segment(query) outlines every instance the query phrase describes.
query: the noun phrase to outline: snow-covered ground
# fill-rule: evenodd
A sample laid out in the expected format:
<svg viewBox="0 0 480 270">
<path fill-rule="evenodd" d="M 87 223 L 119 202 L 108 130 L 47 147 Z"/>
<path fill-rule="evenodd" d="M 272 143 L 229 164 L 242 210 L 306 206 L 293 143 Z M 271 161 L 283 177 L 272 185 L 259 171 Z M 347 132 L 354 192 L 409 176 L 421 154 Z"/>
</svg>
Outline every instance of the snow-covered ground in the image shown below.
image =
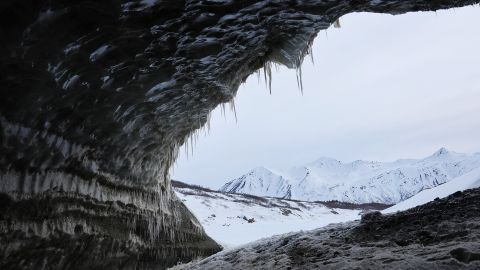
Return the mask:
<svg viewBox="0 0 480 270">
<path fill-rule="evenodd" d="M 177 195 L 197 217 L 206 231 L 212 238 L 225 247 L 234 247 L 264 238 L 276 235 L 305 230 L 310 230 L 325 226 L 332 223 L 339 223 L 359 219 L 361 214 L 368 209 L 378 209 L 382 205 L 356 205 L 341 203 L 334 205 L 330 203 L 298 201 L 268 197 L 260 197 L 242 194 L 225 193 L 196 187 L 177 182 L 174 186 Z M 436 187 L 424 190 L 413 196 L 389 208 L 382 210 L 385 214 L 404 210 L 433 201 L 437 197 L 442 198 L 459 191 L 472 188 L 480 187 L 480 167 Z"/>
<path fill-rule="evenodd" d="M 201 223 L 209 236 L 225 247 L 232 247 L 251 242 L 263 238 L 285 233 L 318 228 L 330 224 L 360 219 L 360 213 L 370 206 L 361 206 L 357 209 L 348 209 L 332 208 L 320 203 L 293 201 L 274 198 L 261 198 L 247 195 L 223 193 L 199 189 L 191 187 L 174 188 L 178 196 L 195 215 Z"/>
<path fill-rule="evenodd" d="M 384 206 L 374 205 L 355 205 L 344 203 L 334 203 L 300 201 L 270 197 L 259 197 L 250 195 L 219 192 L 174 181 L 174 185 L 177 196 L 181 199 L 200 221 L 206 231 L 212 238 L 225 247 L 232 247 L 248 243 L 263 238 L 286 233 L 304 230 L 309 230 L 325 226 L 331 223 L 339 223 L 359 219 L 363 211 Z M 423 179 L 423 190 L 391 207 L 381 211 L 385 213 L 391 213 L 408 209 L 431 201 L 438 197 L 445 197 L 455 192 L 471 188 L 480 187 L 480 168 L 473 168 L 479 158 L 478 154 L 471 156 L 449 152 L 443 149 L 433 155 L 420 161 L 400 160 L 395 162 L 398 171 L 402 172 L 404 176 L 408 174 L 420 173 L 419 179 Z M 267 184 L 259 188 L 266 188 L 267 195 L 274 195 L 271 188 L 275 186 L 282 190 L 286 187 L 285 178 L 260 168 L 255 176 L 262 176 L 255 181 L 251 180 L 251 184 Z M 393 168 L 392 162 L 389 166 L 372 162 L 369 166 L 378 168 L 377 172 L 383 171 L 382 175 L 389 175 L 384 172 L 385 167 Z M 426 172 L 438 172 L 434 182 L 425 182 L 428 177 Z M 337 161 L 331 161 L 327 165 L 324 159 L 324 167 L 347 166 Z M 402 185 L 390 185 L 392 195 L 401 192 Z M 365 169 L 366 163 L 357 162 L 358 167 Z M 320 192 L 328 193 L 334 191 L 320 189 Z M 377 181 L 386 185 L 391 182 Z M 402 181 L 393 177 L 391 180 Z M 409 182 L 404 179 L 402 183 Z M 354 166 L 351 162 L 348 166 Z"/>
<path fill-rule="evenodd" d="M 480 187 L 480 167 L 468 173 L 453 179 L 447 183 L 441 185 L 430 189 L 424 190 L 414 196 L 395 205 L 382 211 L 384 213 L 391 213 L 408 209 L 412 208 L 416 206 L 424 204 L 434 200 L 436 198 L 443 198 L 458 191 L 462 191 L 467 189 Z"/>
<path fill-rule="evenodd" d="M 433 188 L 480 167 L 480 153 L 470 155 L 458 153 L 442 148 L 433 154 L 423 159 L 401 159 L 393 162 L 357 161 L 346 163 L 330 158 L 321 158 L 304 166 L 296 167 L 283 171 L 276 171 L 262 167 L 256 168 L 244 175 L 225 184 L 220 190 L 226 192 L 251 194 L 258 196 L 268 196 L 301 200 L 306 201 L 324 201 L 335 200 L 356 203 L 368 203 L 373 202 L 389 204 L 395 204 L 411 197 L 423 190 Z"/>
</svg>

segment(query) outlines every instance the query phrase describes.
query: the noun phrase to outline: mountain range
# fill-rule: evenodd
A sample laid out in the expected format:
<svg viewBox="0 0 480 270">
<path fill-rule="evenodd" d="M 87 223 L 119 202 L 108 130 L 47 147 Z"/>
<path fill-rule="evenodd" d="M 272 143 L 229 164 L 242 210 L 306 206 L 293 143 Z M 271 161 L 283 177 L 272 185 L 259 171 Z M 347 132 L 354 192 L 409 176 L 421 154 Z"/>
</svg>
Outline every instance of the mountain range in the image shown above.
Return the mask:
<svg viewBox="0 0 480 270">
<path fill-rule="evenodd" d="M 357 160 L 353 162 L 345 163 L 332 158 L 323 157 L 305 165 L 291 168 L 284 171 L 271 170 L 264 167 L 258 167 L 222 186 L 219 191 L 231 193 L 240 193 L 266 197 L 273 197 L 309 201 L 328 201 L 333 200 L 354 203 L 372 203 L 395 204 L 405 200 L 424 190 L 438 186 L 480 167 L 480 153 L 470 154 L 458 153 L 442 148 L 424 159 L 400 159 L 393 162 L 382 162 Z"/>
<path fill-rule="evenodd" d="M 245 194 L 224 193 L 199 186 L 187 184 L 179 181 L 172 181 L 175 192 L 179 199 L 189 208 L 212 238 L 225 247 L 234 247 L 263 238 L 278 234 L 288 233 L 293 231 L 308 230 L 324 226 L 332 223 L 347 222 L 360 219 L 361 215 L 379 210 L 384 214 L 394 213 L 407 210 L 433 201 L 437 201 L 450 195 L 461 197 L 462 191 L 480 187 L 480 167 L 479 167 L 446 183 L 423 191 L 395 205 L 389 205 L 376 203 L 358 204 L 339 202 L 325 202 L 319 201 L 311 202 L 268 197 L 261 197 Z M 248 234 L 243 233 L 247 230 Z"/>
</svg>

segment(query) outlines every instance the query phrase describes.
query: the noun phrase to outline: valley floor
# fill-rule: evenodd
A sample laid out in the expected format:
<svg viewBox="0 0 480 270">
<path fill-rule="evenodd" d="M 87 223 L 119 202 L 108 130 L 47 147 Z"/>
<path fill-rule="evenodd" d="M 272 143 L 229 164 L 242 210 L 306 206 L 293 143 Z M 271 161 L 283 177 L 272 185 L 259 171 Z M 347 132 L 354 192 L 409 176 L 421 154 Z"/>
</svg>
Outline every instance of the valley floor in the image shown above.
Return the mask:
<svg viewBox="0 0 480 270">
<path fill-rule="evenodd" d="M 310 231 L 285 234 L 261 240 L 233 249 L 226 250 L 201 261 L 176 267 L 175 269 L 338 269 L 480 269 L 480 188 L 459 191 L 447 197 L 398 213 L 383 215 L 379 212 L 373 212 L 363 215 L 361 221 L 330 225 L 326 227 Z"/>
<path fill-rule="evenodd" d="M 357 205 L 345 203 L 329 203 L 296 201 L 274 198 L 267 198 L 241 194 L 234 194 L 219 192 L 188 185 L 178 182 L 173 182 L 177 195 L 198 218 L 208 235 L 226 248 L 233 247 L 244 244 L 263 238 L 295 231 L 315 229 L 329 224 L 356 220 L 360 218 L 362 212 L 372 208 L 381 209 L 386 208 L 386 205 L 374 204 Z"/>
</svg>

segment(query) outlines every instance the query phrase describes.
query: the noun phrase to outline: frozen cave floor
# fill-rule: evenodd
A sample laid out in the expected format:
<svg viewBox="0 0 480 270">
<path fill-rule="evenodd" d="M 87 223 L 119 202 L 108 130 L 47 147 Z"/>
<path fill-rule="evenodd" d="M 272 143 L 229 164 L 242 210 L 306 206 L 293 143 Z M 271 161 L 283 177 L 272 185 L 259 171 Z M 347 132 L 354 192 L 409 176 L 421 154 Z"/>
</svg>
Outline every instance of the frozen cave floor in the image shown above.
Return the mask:
<svg viewBox="0 0 480 270">
<path fill-rule="evenodd" d="M 286 234 L 260 240 L 238 248 L 223 251 L 203 260 L 175 267 L 174 269 L 364 269 L 480 269 L 480 188 L 460 192 L 405 211 L 393 214 L 383 215 L 379 212 L 371 212 L 363 215 L 361 220 L 342 224 L 333 224 L 316 230 Z"/>
</svg>

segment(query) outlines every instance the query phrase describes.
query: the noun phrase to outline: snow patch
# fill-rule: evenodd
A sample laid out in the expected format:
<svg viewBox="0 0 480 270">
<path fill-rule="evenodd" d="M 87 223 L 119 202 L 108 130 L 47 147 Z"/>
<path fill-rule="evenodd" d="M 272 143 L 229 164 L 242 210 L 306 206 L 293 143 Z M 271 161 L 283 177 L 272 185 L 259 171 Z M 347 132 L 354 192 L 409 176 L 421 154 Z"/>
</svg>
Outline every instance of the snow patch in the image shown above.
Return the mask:
<svg viewBox="0 0 480 270">
<path fill-rule="evenodd" d="M 216 192 L 200 191 L 187 188 L 175 188 L 177 195 L 199 220 L 209 236 L 225 247 L 233 247 L 274 235 L 303 230 L 309 230 L 335 223 L 359 219 L 361 210 L 330 208 L 320 203 L 294 201 L 271 198 L 261 198 L 237 194 L 232 194 Z"/>
</svg>

